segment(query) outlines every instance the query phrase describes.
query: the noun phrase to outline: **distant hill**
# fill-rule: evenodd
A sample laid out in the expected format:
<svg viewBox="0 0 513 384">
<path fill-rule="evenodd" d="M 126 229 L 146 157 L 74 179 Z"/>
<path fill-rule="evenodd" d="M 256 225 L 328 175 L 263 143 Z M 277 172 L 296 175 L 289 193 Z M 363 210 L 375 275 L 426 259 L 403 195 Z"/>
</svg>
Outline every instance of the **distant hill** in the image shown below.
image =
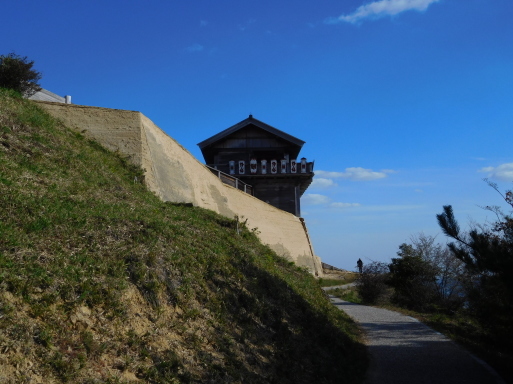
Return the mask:
<svg viewBox="0 0 513 384">
<path fill-rule="evenodd" d="M 184 204 L 163 203 L 140 182 L 143 171 L 120 156 L 64 126 L 31 102 L 0 88 L 0 330 L 0 383 L 320 383 L 361 382 L 366 366 L 366 354 L 354 323 L 330 304 L 314 278 L 260 243 L 253 232 L 245 228 L 237 235 L 236 222 L 208 210 Z"/>
</svg>

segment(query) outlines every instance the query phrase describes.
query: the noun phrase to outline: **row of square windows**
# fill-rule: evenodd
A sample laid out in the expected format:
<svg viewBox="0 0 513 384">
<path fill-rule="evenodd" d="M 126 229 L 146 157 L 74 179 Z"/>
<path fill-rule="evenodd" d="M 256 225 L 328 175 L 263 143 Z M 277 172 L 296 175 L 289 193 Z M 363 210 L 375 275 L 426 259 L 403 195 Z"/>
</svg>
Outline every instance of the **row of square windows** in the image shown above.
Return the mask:
<svg viewBox="0 0 513 384">
<path fill-rule="evenodd" d="M 280 160 L 280 173 L 309 173 L 313 172 L 313 163 L 307 163 L 306 158 L 302 158 L 299 163 L 295 160 L 291 160 L 289 167 L 288 160 L 284 159 Z M 278 174 L 278 160 L 270 160 L 269 169 L 267 160 L 264 159 L 260 161 L 260 174 L 268 174 L 266 173 L 274 174 Z M 246 174 L 246 161 L 242 160 L 236 161 L 231 160 L 229 163 L 229 173 L 233 175 L 236 170 L 236 166 L 237 164 L 238 174 Z M 249 169 L 251 174 L 258 174 L 258 163 L 256 159 L 252 159 L 249 163 Z"/>
</svg>

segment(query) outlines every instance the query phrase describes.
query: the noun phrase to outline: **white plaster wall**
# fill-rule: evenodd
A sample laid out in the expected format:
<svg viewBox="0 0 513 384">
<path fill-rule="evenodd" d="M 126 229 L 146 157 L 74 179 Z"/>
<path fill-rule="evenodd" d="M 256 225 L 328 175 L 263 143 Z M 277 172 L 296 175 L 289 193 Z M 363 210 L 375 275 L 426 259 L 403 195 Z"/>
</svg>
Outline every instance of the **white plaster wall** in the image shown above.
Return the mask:
<svg viewBox="0 0 513 384">
<path fill-rule="evenodd" d="M 211 210 L 230 218 L 238 216 L 248 220 L 247 224 L 249 228 L 258 228 L 260 239 L 280 255 L 294 261 L 297 265 L 307 267 L 313 274 L 322 275 L 321 260 L 314 254 L 306 229 L 300 218 L 272 206 L 241 191 L 223 183 L 183 147 L 154 124 L 150 119 L 138 112 L 64 104 L 40 102 L 41 106 L 68 126 L 94 138 L 111 150 L 118 151 L 129 156 L 132 162 L 145 169 L 145 181 L 148 188 L 157 194 L 162 200 L 167 201 L 188 203 Z"/>
</svg>

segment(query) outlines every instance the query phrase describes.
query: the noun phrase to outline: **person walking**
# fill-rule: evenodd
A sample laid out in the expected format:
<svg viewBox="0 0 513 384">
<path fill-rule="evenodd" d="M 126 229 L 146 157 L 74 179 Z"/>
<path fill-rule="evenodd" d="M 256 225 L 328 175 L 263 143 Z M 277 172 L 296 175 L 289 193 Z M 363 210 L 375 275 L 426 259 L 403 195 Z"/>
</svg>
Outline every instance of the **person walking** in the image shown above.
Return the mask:
<svg viewBox="0 0 513 384">
<path fill-rule="evenodd" d="M 361 259 L 359 258 L 357 262 L 357 265 L 360 275 L 363 271 L 363 263 Z"/>
</svg>

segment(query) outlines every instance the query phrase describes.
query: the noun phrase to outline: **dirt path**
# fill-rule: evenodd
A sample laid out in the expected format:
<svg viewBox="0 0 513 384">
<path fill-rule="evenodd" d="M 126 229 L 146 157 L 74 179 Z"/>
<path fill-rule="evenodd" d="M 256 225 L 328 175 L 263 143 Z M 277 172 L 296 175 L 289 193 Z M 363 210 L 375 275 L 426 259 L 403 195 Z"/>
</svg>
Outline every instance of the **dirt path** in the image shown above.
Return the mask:
<svg viewBox="0 0 513 384">
<path fill-rule="evenodd" d="M 340 288 L 343 289 L 347 289 L 347 288 L 355 286 L 355 285 L 354 281 L 353 283 L 350 283 L 342 285 L 332 286 L 326 287 L 322 287 L 323 290 L 328 291 L 334 289 Z"/>
<path fill-rule="evenodd" d="M 498 375 L 487 365 L 479 360 L 444 336 L 421 323 L 417 320 L 388 310 L 355 304 L 330 296 L 332 303 L 345 312 L 361 325 L 366 334 L 366 342 L 371 358 L 371 362 L 365 384 L 400 384 L 404 383 L 413 384 L 492 384 L 505 384 Z"/>
</svg>

